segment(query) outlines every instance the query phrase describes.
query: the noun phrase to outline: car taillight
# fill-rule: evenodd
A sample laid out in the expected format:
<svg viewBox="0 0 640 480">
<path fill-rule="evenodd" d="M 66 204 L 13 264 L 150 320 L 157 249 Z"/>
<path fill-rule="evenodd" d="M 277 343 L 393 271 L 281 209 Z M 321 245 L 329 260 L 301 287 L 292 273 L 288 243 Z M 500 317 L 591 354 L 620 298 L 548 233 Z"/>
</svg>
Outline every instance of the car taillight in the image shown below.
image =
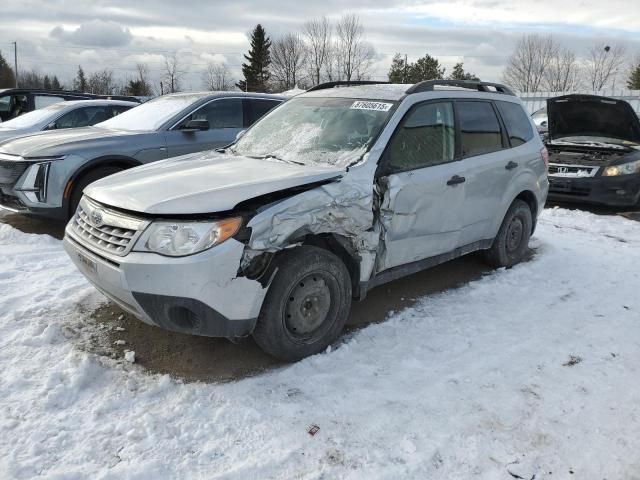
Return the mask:
<svg viewBox="0 0 640 480">
<path fill-rule="evenodd" d="M 541 157 L 544 162 L 546 167 L 548 167 L 549 163 L 549 155 L 548 151 L 545 146 L 544 148 L 540 150 Z"/>
</svg>

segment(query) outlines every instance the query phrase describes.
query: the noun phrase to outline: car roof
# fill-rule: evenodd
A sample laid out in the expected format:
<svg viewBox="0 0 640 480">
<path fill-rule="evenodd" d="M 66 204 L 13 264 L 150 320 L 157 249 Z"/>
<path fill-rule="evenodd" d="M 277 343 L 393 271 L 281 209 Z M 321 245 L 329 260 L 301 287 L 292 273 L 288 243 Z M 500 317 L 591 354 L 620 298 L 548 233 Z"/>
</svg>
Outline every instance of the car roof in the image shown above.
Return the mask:
<svg viewBox="0 0 640 480">
<path fill-rule="evenodd" d="M 302 96 L 307 97 L 318 97 L 351 98 L 374 99 L 397 101 L 401 99 L 405 96 L 407 91 L 413 84 L 374 84 L 370 85 L 363 85 L 324 89 L 312 91 L 298 95 L 298 97 Z"/>
<path fill-rule="evenodd" d="M 71 107 L 80 105 L 83 106 L 102 106 L 106 105 L 131 106 L 131 107 L 140 105 L 139 103 L 121 100 L 95 99 L 88 99 L 86 100 L 76 100 L 59 102 L 56 104 L 62 104 L 62 105 Z"/>
<path fill-rule="evenodd" d="M 286 100 L 287 96 L 273 94 L 233 91 L 203 91 L 197 92 L 182 92 L 165 94 L 163 97 L 179 97 L 208 98 L 234 97 L 261 98 L 268 98 L 276 100 Z"/>
</svg>

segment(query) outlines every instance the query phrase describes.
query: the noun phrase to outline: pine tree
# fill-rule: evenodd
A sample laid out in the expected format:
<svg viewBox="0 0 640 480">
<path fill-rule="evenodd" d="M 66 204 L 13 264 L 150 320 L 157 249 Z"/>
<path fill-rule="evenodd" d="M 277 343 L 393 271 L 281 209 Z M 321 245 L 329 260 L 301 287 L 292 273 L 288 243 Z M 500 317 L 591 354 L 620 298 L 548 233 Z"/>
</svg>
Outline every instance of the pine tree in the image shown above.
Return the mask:
<svg viewBox="0 0 640 480">
<path fill-rule="evenodd" d="M 57 76 L 54 75 L 51 82 L 51 86 L 52 90 L 61 90 L 63 89 L 57 77 Z"/>
<path fill-rule="evenodd" d="M 393 58 L 391 66 L 388 75 L 389 82 L 394 83 L 405 83 L 408 66 L 404 58 L 400 53 L 396 53 Z"/>
<path fill-rule="evenodd" d="M 0 52 L 0 88 L 11 88 L 15 87 L 15 77 L 13 69 L 9 65 Z"/>
<path fill-rule="evenodd" d="M 86 77 L 84 72 L 81 66 L 79 64 L 77 75 L 75 79 L 74 80 L 74 90 L 82 92 L 86 92 L 88 87 L 88 85 Z"/>
<path fill-rule="evenodd" d="M 51 80 L 48 75 L 45 75 L 43 81 L 43 89 L 47 90 L 51 90 L 52 88 Z"/>
<path fill-rule="evenodd" d="M 627 83 L 628 88 L 632 90 L 640 90 L 640 63 L 634 67 L 631 72 L 628 80 Z"/>
<path fill-rule="evenodd" d="M 251 37 L 251 47 L 247 55 L 244 56 L 248 63 L 243 63 L 242 70 L 245 79 L 240 81 L 235 85 L 243 91 L 258 92 L 268 92 L 268 82 L 270 77 L 269 66 L 271 62 L 270 53 L 271 41 L 263 27 L 259 23 L 253 31 Z"/>
<path fill-rule="evenodd" d="M 480 79 L 476 76 L 464 70 L 462 61 L 459 63 L 455 64 L 452 73 L 449 78 L 453 80 L 472 80 L 479 81 Z"/>
<path fill-rule="evenodd" d="M 417 83 L 421 81 L 439 79 L 443 79 L 445 72 L 445 68 L 441 67 L 438 60 L 426 53 L 425 56 L 419 59 L 413 64 L 410 65 L 409 72 L 409 77 L 408 79 L 410 83 Z"/>
</svg>

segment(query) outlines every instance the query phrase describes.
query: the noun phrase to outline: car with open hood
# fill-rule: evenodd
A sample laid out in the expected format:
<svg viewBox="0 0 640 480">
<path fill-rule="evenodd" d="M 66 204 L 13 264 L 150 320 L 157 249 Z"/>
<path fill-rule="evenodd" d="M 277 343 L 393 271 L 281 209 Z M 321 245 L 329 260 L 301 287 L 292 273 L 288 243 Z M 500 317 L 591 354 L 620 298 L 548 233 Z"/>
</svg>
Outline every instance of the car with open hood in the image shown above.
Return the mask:
<svg viewBox="0 0 640 480">
<path fill-rule="evenodd" d="M 237 92 L 189 92 L 162 96 L 91 127 L 60 130 L 56 129 L 23 136 L 0 143 L 0 208 L 20 213 L 27 213 L 67 220 L 75 210 L 85 187 L 94 181 L 129 168 L 168 158 L 225 146 L 235 140 L 236 135 L 253 123 L 265 113 L 284 101 L 284 97 L 274 95 Z"/>
<path fill-rule="evenodd" d="M 640 120 L 630 104 L 623 100 L 591 95 L 568 95 L 547 99 L 548 123 L 548 135 L 546 143 L 549 154 L 549 199 L 554 201 L 579 202 L 619 207 L 637 206 L 640 200 Z"/>
<path fill-rule="evenodd" d="M 170 330 L 199 335 L 235 338 L 251 335 L 265 351 L 283 360 L 294 360 L 322 351 L 338 337 L 348 317 L 352 298 L 363 298 L 372 287 L 480 249 L 492 265 L 510 267 L 523 259 L 547 194 L 546 152 L 532 122 L 514 92 L 501 85 L 469 81 L 428 81 L 414 85 L 333 83 L 321 85 L 291 99 L 262 118 L 230 147 L 149 164 L 105 178 L 88 186 L 76 213 L 66 227 L 64 246 L 73 262 L 100 291 L 138 319 Z"/>
</svg>

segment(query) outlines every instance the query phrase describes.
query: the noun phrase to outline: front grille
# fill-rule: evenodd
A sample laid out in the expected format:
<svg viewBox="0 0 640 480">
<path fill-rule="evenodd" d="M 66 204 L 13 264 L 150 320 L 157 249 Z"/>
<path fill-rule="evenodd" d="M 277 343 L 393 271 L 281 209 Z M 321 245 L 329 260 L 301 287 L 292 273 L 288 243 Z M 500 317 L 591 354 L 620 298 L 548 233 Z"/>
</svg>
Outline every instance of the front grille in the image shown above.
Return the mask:
<svg viewBox="0 0 640 480">
<path fill-rule="evenodd" d="M 26 170 L 30 164 L 29 162 L 17 161 L 0 161 L 0 186 L 13 186 L 17 181 L 20 177 Z"/>
<path fill-rule="evenodd" d="M 83 197 L 70 225 L 71 231 L 79 242 L 85 246 L 120 256 L 124 256 L 130 251 L 138 237 L 147 226 L 149 222 L 135 217 L 131 217 L 103 207 Z"/>
<path fill-rule="evenodd" d="M 599 167 L 582 165 L 570 165 L 554 163 L 549 163 L 548 172 L 551 176 L 580 178 L 587 177 L 594 177 L 599 170 Z"/>
</svg>

